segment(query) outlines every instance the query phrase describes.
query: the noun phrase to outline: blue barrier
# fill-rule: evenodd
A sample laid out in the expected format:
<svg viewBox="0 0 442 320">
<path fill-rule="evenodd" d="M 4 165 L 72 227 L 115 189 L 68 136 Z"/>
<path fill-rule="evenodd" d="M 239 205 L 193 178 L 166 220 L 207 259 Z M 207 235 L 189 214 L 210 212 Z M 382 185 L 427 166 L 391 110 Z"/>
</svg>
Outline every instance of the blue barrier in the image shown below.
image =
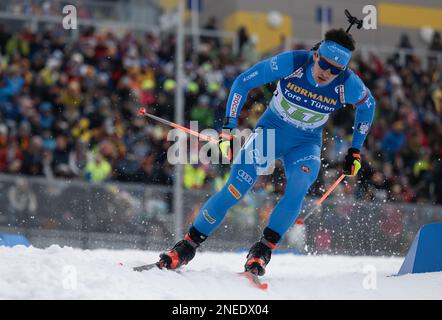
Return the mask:
<svg viewBox="0 0 442 320">
<path fill-rule="evenodd" d="M 434 223 L 425 225 L 419 230 L 397 275 L 401 275 L 411 273 L 416 273 L 435 272 L 442 271 L 442 222 Z"/>
<path fill-rule="evenodd" d="M 4 246 L 11 247 L 18 245 L 22 245 L 29 246 L 31 245 L 30 241 L 25 237 L 21 235 L 16 234 L 0 233 L 0 246 Z"/>
</svg>

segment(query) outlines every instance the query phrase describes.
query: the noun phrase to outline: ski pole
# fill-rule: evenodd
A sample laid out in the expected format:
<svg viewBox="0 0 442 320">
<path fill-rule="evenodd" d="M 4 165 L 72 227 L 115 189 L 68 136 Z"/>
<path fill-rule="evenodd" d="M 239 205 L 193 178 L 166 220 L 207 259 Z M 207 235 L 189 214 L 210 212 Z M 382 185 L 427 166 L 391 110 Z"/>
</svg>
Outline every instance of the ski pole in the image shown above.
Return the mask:
<svg viewBox="0 0 442 320">
<path fill-rule="evenodd" d="M 188 128 L 167 120 L 161 118 L 146 112 L 146 108 L 142 107 L 138 109 L 138 115 L 141 116 L 145 116 L 177 129 L 195 136 L 203 140 L 215 143 L 219 143 L 219 140 L 212 138 L 212 137 L 201 134 Z M 224 133 L 220 133 L 220 137 L 225 139 L 232 140 L 233 136 Z"/>
<path fill-rule="evenodd" d="M 341 174 L 341 175 L 329 188 L 323 195 L 319 200 L 315 201 L 315 207 L 302 219 L 303 218 L 299 218 L 296 220 L 296 224 L 303 224 L 305 220 L 309 217 L 320 208 L 320 206 L 322 203 L 336 187 L 345 177 L 345 174 Z"/>
</svg>

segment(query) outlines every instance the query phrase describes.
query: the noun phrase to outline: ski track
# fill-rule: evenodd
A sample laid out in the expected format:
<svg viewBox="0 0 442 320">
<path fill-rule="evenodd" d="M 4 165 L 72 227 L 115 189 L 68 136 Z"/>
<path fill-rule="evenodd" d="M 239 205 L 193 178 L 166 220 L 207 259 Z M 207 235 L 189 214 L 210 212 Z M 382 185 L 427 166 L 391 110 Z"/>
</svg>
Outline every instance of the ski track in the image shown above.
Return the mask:
<svg viewBox="0 0 442 320">
<path fill-rule="evenodd" d="M 45 249 L 29 248 L 18 246 L 12 248 L 0 247 L 0 299 L 138 299 L 161 300 L 165 299 L 204 300 L 225 299 L 229 300 L 280 299 L 442 299 L 442 272 L 399 276 L 390 276 L 396 274 L 404 258 L 392 257 L 303 256 L 298 256 L 291 254 L 274 254 L 264 277 L 269 284 L 269 289 L 265 291 L 255 288 L 246 280 L 235 273 L 243 270 L 246 253 L 198 252 L 194 260 L 179 273 L 155 269 L 140 273 L 132 271 L 132 267 L 157 261 L 159 252 L 132 250 L 84 250 L 54 245 Z M 376 289 L 364 289 L 368 275 L 364 268 L 376 271 L 376 277 L 369 278 L 375 281 Z"/>
</svg>

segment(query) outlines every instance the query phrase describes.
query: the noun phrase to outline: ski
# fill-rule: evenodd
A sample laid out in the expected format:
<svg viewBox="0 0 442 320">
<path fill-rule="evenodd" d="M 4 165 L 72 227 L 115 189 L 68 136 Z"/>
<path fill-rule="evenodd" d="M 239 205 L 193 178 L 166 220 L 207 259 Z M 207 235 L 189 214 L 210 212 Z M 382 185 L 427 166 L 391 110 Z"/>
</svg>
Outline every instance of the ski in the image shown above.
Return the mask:
<svg viewBox="0 0 442 320">
<path fill-rule="evenodd" d="M 268 287 L 268 283 L 263 281 L 256 275 L 246 271 L 236 273 L 240 276 L 245 278 L 255 287 L 262 290 L 266 290 Z M 151 270 L 156 268 L 161 269 L 162 269 L 157 261 L 156 263 L 154 263 L 143 265 L 137 267 L 133 267 L 133 271 L 140 272 Z M 179 270 L 171 270 L 167 269 L 167 270 L 176 272 L 181 273 L 177 271 Z"/>
<path fill-rule="evenodd" d="M 141 272 L 150 270 L 154 268 L 162 269 L 157 261 L 156 263 L 154 263 L 143 265 L 136 267 L 133 268 L 133 271 Z"/>
<path fill-rule="evenodd" d="M 268 287 L 268 283 L 266 282 L 264 282 L 256 275 L 246 271 L 242 272 L 239 272 L 238 274 L 243 277 L 244 277 L 249 280 L 250 283 L 255 287 L 262 290 L 266 290 Z"/>
</svg>

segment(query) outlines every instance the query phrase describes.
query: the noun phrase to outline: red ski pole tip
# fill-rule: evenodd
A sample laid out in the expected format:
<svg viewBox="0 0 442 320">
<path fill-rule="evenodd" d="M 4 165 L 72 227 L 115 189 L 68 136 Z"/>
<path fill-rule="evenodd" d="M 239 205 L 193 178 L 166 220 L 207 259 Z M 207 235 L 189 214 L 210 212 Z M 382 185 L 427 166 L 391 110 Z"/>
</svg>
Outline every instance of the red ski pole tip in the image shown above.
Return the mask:
<svg viewBox="0 0 442 320">
<path fill-rule="evenodd" d="M 142 107 L 141 106 L 138 110 L 138 115 L 141 115 L 139 116 L 144 115 L 146 114 L 146 108 Z"/>
</svg>

